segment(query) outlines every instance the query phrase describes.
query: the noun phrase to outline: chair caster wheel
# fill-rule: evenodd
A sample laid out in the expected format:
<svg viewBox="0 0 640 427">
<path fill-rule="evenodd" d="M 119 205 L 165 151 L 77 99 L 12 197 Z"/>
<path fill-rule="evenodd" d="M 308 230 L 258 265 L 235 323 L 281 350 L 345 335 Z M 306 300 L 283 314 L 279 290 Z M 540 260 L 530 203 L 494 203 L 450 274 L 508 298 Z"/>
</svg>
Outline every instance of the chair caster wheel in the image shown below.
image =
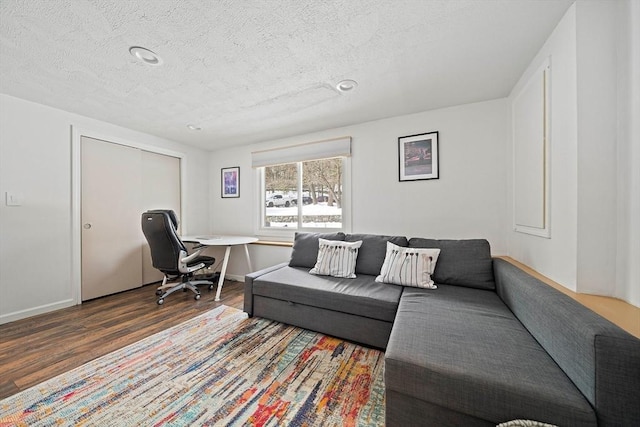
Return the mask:
<svg viewBox="0 0 640 427">
<path fill-rule="evenodd" d="M 163 291 L 159 289 L 157 290 L 156 290 L 155 294 L 158 296 L 162 295 Z"/>
<path fill-rule="evenodd" d="M 200 294 L 196 294 L 194 297 L 195 300 L 199 300 L 201 297 L 201 295 Z"/>
<path fill-rule="evenodd" d="M 161 299 L 158 299 L 157 303 L 158 305 L 162 305 L 164 303 L 164 299 L 163 298 L 159 298 Z"/>
<path fill-rule="evenodd" d="M 213 290 L 214 289 L 214 285 L 212 284 L 208 286 L 209 291 L 210 290 Z"/>
</svg>

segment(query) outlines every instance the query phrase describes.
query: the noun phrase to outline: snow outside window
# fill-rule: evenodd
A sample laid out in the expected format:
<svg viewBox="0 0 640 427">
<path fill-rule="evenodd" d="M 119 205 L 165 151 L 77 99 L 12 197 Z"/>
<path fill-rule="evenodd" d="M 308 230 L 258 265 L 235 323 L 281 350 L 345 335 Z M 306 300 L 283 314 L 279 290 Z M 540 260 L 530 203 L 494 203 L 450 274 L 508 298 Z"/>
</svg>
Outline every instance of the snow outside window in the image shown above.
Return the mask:
<svg viewBox="0 0 640 427">
<path fill-rule="evenodd" d="M 260 168 L 261 182 L 261 217 L 260 230 L 263 234 L 286 235 L 294 231 L 326 231 L 345 230 L 346 195 L 344 191 L 345 166 L 346 158 L 338 157 L 277 165 Z"/>
</svg>

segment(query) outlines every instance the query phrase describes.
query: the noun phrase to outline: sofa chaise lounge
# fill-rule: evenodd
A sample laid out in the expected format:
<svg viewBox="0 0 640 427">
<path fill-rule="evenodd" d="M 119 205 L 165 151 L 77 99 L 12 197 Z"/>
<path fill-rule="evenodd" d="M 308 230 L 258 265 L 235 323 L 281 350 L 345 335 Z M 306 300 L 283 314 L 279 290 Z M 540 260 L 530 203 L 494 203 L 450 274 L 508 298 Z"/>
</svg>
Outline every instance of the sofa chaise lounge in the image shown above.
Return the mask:
<svg viewBox="0 0 640 427">
<path fill-rule="evenodd" d="M 485 240 L 440 240 L 366 234 L 327 234 L 297 233 L 290 261 L 246 275 L 244 309 L 249 315 L 263 317 L 302 327 L 385 350 L 386 424 L 390 426 L 493 426 L 513 419 L 528 419 L 560 426 L 640 426 L 640 341 L 569 297 L 547 285 L 505 260 L 491 257 L 489 243 Z M 375 282 L 385 259 L 387 242 L 406 247 L 440 249 L 433 277 L 438 289 L 426 289 Z M 309 274 L 316 262 L 319 238 L 350 242 L 363 241 L 357 256 L 355 280 Z"/>
</svg>

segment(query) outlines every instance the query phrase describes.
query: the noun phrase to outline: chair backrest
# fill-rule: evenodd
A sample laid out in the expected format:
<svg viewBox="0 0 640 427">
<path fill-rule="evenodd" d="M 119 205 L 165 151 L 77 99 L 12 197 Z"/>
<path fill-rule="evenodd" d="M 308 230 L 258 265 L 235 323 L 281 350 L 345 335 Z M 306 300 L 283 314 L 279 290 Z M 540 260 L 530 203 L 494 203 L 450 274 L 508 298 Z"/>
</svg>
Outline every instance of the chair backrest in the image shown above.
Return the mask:
<svg viewBox="0 0 640 427">
<path fill-rule="evenodd" d="M 141 224 L 143 233 L 149 245 L 151 253 L 153 267 L 167 274 L 179 275 L 179 258 L 187 253 L 187 250 L 183 243 L 178 236 L 176 230 L 178 222 L 175 212 L 171 210 L 151 210 L 142 214 Z M 185 252 L 182 256 L 180 252 Z"/>
<path fill-rule="evenodd" d="M 178 228 L 179 222 L 178 218 L 176 214 L 173 210 L 167 209 L 152 209 L 154 210 L 149 210 L 145 212 L 148 213 L 166 213 L 169 217 L 174 228 L 176 231 Z"/>
</svg>

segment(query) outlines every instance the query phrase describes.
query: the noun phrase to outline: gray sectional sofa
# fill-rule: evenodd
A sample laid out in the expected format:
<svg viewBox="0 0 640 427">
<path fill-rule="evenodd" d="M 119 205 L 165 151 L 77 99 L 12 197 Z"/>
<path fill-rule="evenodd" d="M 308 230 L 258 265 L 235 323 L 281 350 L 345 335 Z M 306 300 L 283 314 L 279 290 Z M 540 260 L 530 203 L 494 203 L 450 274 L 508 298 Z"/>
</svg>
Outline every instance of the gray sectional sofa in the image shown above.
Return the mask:
<svg viewBox="0 0 640 427">
<path fill-rule="evenodd" d="M 373 235 L 298 233 L 295 238 L 291 261 L 246 275 L 244 310 L 250 315 L 268 318 L 383 349 L 385 354 L 386 418 L 387 426 L 493 426 L 510 420 L 527 419 L 562 426 L 640 426 L 640 341 L 569 297 L 541 282 L 505 260 L 491 257 L 489 243 L 485 240 L 440 240 Z M 384 261 L 387 240 L 400 246 L 441 249 L 433 277 L 439 288 L 431 290 L 374 282 Z M 316 262 L 319 237 L 331 240 L 362 241 L 356 264 L 356 280 L 308 274 Z"/>
</svg>

